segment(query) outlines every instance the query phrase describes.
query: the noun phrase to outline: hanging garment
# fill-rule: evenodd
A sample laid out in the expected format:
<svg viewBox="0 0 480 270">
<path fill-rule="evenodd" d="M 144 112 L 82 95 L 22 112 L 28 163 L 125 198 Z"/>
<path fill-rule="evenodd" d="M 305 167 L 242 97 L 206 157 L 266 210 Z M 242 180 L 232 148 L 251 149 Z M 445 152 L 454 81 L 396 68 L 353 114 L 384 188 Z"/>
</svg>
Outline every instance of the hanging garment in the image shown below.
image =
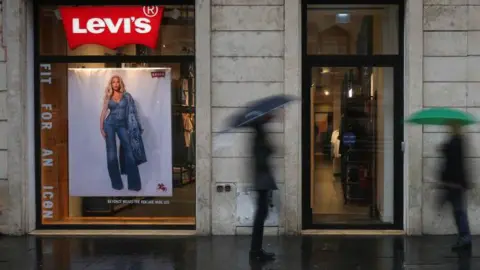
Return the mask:
<svg viewBox="0 0 480 270">
<path fill-rule="evenodd" d="M 339 134 L 339 130 L 334 130 L 332 133 L 331 139 L 332 149 L 332 157 L 337 158 L 338 158 L 341 156 L 340 153 L 340 139 L 338 138 Z"/>
<path fill-rule="evenodd" d="M 172 142 L 173 146 L 172 151 L 172 156 L 173 160 L 172 161 L 174 165 L 182 166 L 186 162 L 187 158 L 187 149 L 185 145 L 183 117 L 181 113 L 174 113 L 172 116 Z"/>
<path fill-rule="evenodd" d="M 193 120 L 190 114 L 184 113 L 182 115 L 183 121 L 184 135 L 185 141 L 185 145 L 187 148 L 190 147 L 191 143 L 191 134 L 193 131 Z"/>
<path fill-rule="evenodd" d="M 147 160 L 144 145 L 142 137 L 143 129 L 139 120 L 137 108 L 135 102 L 133 98 L 129 93 L 125 92 L 124 96 L 127 102 L 126 111 L 126 125 L 130 144 L 131 150 L 135 159 L 137 165 L 144 164 Z M 120 143 L 119 155 L 119 159 L 122 172 L 126 173 L 125 164 L 125 156 L 124 147 Z"/>
</svg>

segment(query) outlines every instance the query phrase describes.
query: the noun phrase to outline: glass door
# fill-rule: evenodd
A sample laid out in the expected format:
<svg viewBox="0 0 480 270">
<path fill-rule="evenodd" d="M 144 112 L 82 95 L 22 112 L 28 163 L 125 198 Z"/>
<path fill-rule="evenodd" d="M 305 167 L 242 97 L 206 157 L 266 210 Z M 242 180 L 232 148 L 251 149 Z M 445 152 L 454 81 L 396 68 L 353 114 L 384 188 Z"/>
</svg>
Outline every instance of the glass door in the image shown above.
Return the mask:
<svg viewBox="0 0 480 270">
<path fill-rule="evenodd" d="M 386 0 L 384 4 L 360 5 L 342 4 L 343 1 L 323 1 L 305 0 L 303 7 L 303 84 L 303 164 L 310 169 L 303 171 L 303 229 L 325 228 L 401 229 L 403 225 L 403 103 L 403 1 Z"/>
<path fill-rule="evenodd" d="M 310 137 L 310 204 L 313 225 L 332 224 L 352 224 L 356 225 L 381 224 L 394 224 L 394 125 L 395 121 L 394 102 L 394 69 L 390 67 L 331 67 L 312 67 L 310 74 L 310 119 L 309 123 Z"/>
</svg>

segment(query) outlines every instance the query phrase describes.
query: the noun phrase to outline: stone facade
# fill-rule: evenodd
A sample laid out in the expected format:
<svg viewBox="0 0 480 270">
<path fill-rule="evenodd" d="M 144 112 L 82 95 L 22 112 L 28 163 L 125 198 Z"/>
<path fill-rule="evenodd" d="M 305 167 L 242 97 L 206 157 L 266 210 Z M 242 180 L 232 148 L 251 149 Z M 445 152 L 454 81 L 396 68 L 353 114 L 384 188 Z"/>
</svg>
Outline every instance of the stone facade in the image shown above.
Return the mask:
<svg viewBox="0 0 480 270">
<path fill-rule="evenodd" d="M 248 190 L 249 178 L 246 167 L 251 158 L 246 142 L 251 133 L 247 130 L 238 130 L 230 135 L 235 144 L 230 148 L 220 148 L 217 133 L 223 129 L 225 118 L 249 101 L 274 94 L 286 93 L 301 97 L 301 23 L 300 0 L 196 0 L 197 119 L 197 234 L 245 234 L 251 231 L 254 194 Z M 405 82 L 404 86 L 405 115 L 424 107 L 445 106 L 463 109 L 480 116 L 480 77 L 476 71 L 480 61 L 480 0 L 407 0 L 405 15 Z M 35 201 L 33 125 L 33 79 L 32 12 L 27 0 L 3 0 L 2 4 L 0 58 L 0 233 L 21 234 L 35 229 Z M 439 161 L 436 146 L 445 136 L 445 129 L 430 127 L 406 126 L 404 166 L 405 222 L 404 226 L 406 234 L 446 234 L 455 232 L 449 212 L 438 212 L 433 206 L 434 168 Z M 270 126 L 269 131 L 274 141 L 280 147 L 273 160 L 280 188 L 274 198 L 276 203 L 267 223 L 267 234 L 292 234 L 301 232 L 301 103 L 286 107 L 282 119 Z M 480 153 L 480 127 L 468 129 L 472 145 L 469 155 L 475 177 L 479 177 Z M 474 226 L 480 217 L 480 188 L 472 191 L 469 208 L 473 232 L 480 233 L 480 226 Z M 217 186 L 231 186 L 231 192 L 217 192 Z"/>
<path fill-rule="evenodd" d="M 17 235 L 33 230 L 35 217 L 34 192 L 35 187 L 34 183 L 33 130 L 33 115 L 27 116 L 29 112 L 33 112 L 33 100 L 33 67 L 28 65 L 33 62 L 33 47 L 27 41 L 27 36 L 33 32 L 27 29 L 27 25 L 32 25 L 33 17 L 30 6 L 23 0 L 2 0 L 1 5 L 1 21 L 0 80 L 0 207 L 0 232 Z"/>
<path fill-rule="evenodd" d="M 459 1 L 425 1 L 423 16 L 424 46 L 423 107 L 446 106 L 468 111 L 475 115 L 480 116 L 480 74 L 478 70 L 480 63 L 480 52 L 478 48 L 480 44 L 480 1 L 457 0 Z M 422 208 L 422 232 L 426 234 L 447 234 L 455 232 L 454 224 L 449 212 L 439 212 L 434 208 L 433 201 L 435 190 L 432 188 L 436 180 L 435 167 L 439 161 L 439 154 L 436 147 L 446 135 L 444 129 L 435 127 L 424 127 L 423 132 L 423 161 Z M 480 175 L 479 167 L 480 163 L 480 129 L 476 126 L 469 129 L 470 148 L 468 159 L 473 171 L 472 175 L 475 182 Z M 469 199 L 469 214 L 473 233 L 480 234 L 480 226 L 475 226 L 480 218 L 480 189 L 477 185 L 471 193 Z"/>
</svg>

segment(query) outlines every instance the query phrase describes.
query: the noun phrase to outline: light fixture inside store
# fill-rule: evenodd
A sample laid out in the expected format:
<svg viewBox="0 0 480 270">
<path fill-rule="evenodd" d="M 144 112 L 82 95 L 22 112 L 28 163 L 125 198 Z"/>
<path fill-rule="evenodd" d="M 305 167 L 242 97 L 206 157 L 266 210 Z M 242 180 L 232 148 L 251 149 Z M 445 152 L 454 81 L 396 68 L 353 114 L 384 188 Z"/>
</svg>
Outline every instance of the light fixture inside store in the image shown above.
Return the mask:
<svg viewBox="0 0 480 270">
<path fill-rule="evenodd" d="M 350 14 L 348 13 L 337 13 L 336 16 L 336 23 L 341 24 L 346 24 L 350 22 Z"/>
<path fill-rule="evenodd" d="M 59 9 L 55 9 L 54 12 L 55 16 L 57 20 L 62 20 L 62 19 Z"/>
<path fill-rule="evenodd" d="M 177 20 L 181 15 L 181 13 L 179 9 L 175 8 L 175 9 L 169 12 L 167 12 L 166 16 L 171 18 L 175 20 Z"/>
<path fill-rule="evenodd" d="M 324 74 L 331 72 L 330 71 L 330 69 L 328 68 L 322 68 L 322 69 L 321 73 Z"/>
<path fill-rule="evenodd" d="M 324 90 L 324 94 L 327 96 L 331 93 L 327 90 Z"/>
<path fill-rule="evenodd" d="M 351 87 L 348 91 L 348 97 L 351 98 L 353 97 L 353 90 Z"/>
</svg>

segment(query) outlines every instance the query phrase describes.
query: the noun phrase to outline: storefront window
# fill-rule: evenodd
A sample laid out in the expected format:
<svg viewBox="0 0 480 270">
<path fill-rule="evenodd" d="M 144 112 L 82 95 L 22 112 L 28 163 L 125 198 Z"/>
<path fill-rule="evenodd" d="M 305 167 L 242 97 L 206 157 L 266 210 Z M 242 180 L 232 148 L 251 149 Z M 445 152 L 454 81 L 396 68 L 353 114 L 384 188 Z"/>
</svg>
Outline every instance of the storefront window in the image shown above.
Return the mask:
<svg viewBox="0 0 480 270">
<path fill-rule="evenodd" d="M 307 18 L 307 53 L 310 55 L 371 55 L 398 54 L 398 23 L 398 6 L 394 5 L 377 5 L 373 6 L 363 5 L 308 5 Z"/>
<path fill-rule="evenodd" d="M 195 225 L 195 114 L 194 7 L 190 6 L 165 6 L 156 48 L 134 44 L 111 49 L 97 44 L 84 44 L 70 51 L 64 29 L 55 7 L 39 7 L 39 45 L 37 86 L 38 114 L 37 129 L 40 135 L 40 147 L 37 154 L 40 171 L 40 201 L 39 212 L 42 225 L 89 225 Z"/>
</svg>

